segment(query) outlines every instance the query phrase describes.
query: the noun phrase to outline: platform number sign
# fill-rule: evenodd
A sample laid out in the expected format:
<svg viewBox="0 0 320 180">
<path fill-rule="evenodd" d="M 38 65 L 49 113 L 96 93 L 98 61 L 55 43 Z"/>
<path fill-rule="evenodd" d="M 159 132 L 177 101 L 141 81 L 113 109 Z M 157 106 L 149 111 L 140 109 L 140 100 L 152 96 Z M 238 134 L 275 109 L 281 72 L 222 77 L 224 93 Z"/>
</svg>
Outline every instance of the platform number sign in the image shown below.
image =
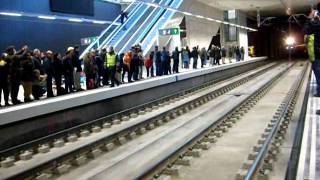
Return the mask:
<svg viewBox="0 0 320 180">
<path fill-rule="evenodd" d="M 83 38 L 81 40 L 81 45 L 84 46 L 89 45 L 93 42 L 99 37 L 97 36 L 93 37 Z"/>
<path fill-rule="evenodd" d="M 159 29 L 159 35 L 163 36 L 174 35 L 179 35 L 180 33 L 180 29 L 178 28 L 170 28 L 168 29 Z"/>
</svg>

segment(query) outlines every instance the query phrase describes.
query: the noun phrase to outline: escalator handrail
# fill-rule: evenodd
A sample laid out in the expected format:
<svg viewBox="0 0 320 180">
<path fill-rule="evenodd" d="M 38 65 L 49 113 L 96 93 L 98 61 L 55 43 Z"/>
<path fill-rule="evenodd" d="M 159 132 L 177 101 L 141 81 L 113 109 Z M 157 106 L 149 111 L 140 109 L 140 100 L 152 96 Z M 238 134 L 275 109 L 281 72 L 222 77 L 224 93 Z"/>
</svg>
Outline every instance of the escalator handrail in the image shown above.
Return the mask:
<svg viewBox="0 0 320 180">
<path fill-rule="evenodd" d="M 111 27 L 116 25 L 118 20 L 121 18 L 121 15 L 118 15 L 116 19 L 103 31 L 100 34 L 98 38 L 94 41 L 84 50 L 80 56 L 80 58 L 84 58 L 83 57 L 89 50 L 91 50 L 94 45 L 97 44 L 97 43 L 100 39 Z M 133 1 L 129 4 L 129 6 L 123 11 L 126 12 L 132 7 L 130 6 L 134 6 L 132 5 L 137 2 Z M 132 10 L 131 12 L 128 13 L 131 14 Z"/>
<path fill-rule="evenodd" d="M 137 12 L 139 12 L 142 5 L 142 3 L 141 2 L 137 2 L 137 6 L 135 8 L 132 12 L 128 19 L 122 24 L 120 25 L 109 34 L 103 41 L 99 46 L 98 49 L 104 48 L 106 45 L 107 44 L 112 40 L 121 29 L 129 23 L 131 19 L 135 16 Z"/>
<path fill-rule="evenodd" d="M 146 12 L 151 6 L 145 5 L 148 7 L 144 9 L 142 13 L 140 13 L 139 17 L 135 19 L 133 25 L 128 28 L 124 34 L 123 33 L 119 39 L 118 37 L 118 39 L 114 45 L 112 46 L 116 49 L 117 46 L 122 40 L 130 31 L 134 26 Z M 156 0 L 152 0 L 152 4 L 154 1 Z M 143 3 L 142 3 L 143 5 L 145 4 Z"/>
<path fill-rule="evenodd" d="M 162 19 L 163 14 L 167 11 L 166 9 L 162 9 L 162 10 L 161 14 L 160 12 L 158 18 L 153 22 L 152 22 L 150 27 L 146 28 L 145 32 L 146 31 L 147 31 L 146 33 L 142 33 L 137 39 L 136 43 L 139 43 L 143 41 L 148 34 L 156 24 L 161 17 Z M 174 1 L 175 0 L 171 0 L 168 4 L 169 7 Z"/>
<path fill-rule="evenodd" d="M 143 27 L 146 24 L 153 14 L 155 14 L 155 16 L 156 18 L 161 10 L 161 9 L 158 10 L 160 11 L 156 12 L 158 9 L 158 8 L 162 8 L 160 7 L 155 7 L 154 9 L 146 19 L 139 27 L 135 33 L 134 31 L 134 33 L 129 39 L 122 47 L 118 52 L 118 53 L 122 53 L 124 50 L 135 36 L 140 30 L 142 26 Z M 153 17 L 153 19 L 152 19 L 150 24 L 146 27 L 148 28 L 150 25 L 151 24 L 153 23 L 154 19 L 157 19 Z M 160 0 L 159 4 L 161 4 L 163 1 L 164 0 Z M 145 31 L 144 29 L 143 32 Z M 166 3 L 165 5 L 167 5 Z"/>
</svg>

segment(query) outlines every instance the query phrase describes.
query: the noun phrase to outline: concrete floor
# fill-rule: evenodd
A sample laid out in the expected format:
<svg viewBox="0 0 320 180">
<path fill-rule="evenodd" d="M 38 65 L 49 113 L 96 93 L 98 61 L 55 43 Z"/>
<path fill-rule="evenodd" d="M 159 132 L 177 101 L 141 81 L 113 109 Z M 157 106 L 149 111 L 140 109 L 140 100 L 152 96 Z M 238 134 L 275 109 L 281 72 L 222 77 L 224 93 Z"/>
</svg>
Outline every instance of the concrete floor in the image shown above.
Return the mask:
<svg viewBox="0 0 320 180">
<path fill-rule="evenodd" d="M 218 140 L 216 144 L 208 151 L 204 152 L 202 157 L 194 160 L 191 166 L 182 168 L 180 177 L 173 177 L 173 179 L 194 180 L 194 179 L 201 180 L 211 179 L 220 180 L 226 180 L 235 179 L 235 175 L 242 165 L 244 160 L 247 159 L 251 147 L 256 145 L 261 134 L 267 126 L 267 124 L 271 119 L 278 106 L 286 95 L 287 92 L 300 72 L 302 68 L 296 66 L 293 70 L 277 83 L 277 85 L 263 98 L 232 128 Z M 286 144 L 283 145 L 282 152 L 283 158 L 286 159 L 290 156 L 289 152 L 290 148 L 286 148 Z M 286 167 L 282 165 L 286 162 L 282 160 L 278 167 L 278 171 L 284 172 L 286 171 L 280 167 Z M 293 133 L 289 134 L 293 136 Z M 291 139 L 292 137 L 286 138 Z"/>
</svg>

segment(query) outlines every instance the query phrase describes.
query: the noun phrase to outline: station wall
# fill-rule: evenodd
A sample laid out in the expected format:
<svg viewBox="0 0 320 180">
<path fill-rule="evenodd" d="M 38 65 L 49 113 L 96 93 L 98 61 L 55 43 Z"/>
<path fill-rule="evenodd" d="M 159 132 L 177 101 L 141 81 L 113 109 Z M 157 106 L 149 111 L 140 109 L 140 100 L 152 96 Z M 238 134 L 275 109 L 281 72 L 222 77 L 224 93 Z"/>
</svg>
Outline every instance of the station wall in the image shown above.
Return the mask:
<svg viewBox="0 0 320 180">
<path fill-rule="evenodd" d="M 187 44 L 191 47 L 199 45 L 200 48 L 204 47 L 207 48 L 209 46 L 213 36 L 217 36 L 216 35 L 220 27 L 221 23 L 218 23 L 194 17 L 186 16 L 187 41 Z M 204 16 L 204 17 L 208 17 L 222 20 L 223 18 L 223 11 L 220 10 L 209 6 L 200 2 L 196 1 L 185 1 L 182 6 L 181 10 Z"/>
<path fill-rule="evenodd" d="M 0 41 L 0 50 L 1 52 L 5 50 L 8 45 L 13 45 L 19 48 L 25 44 L 28 44 L 30 48 L 39 48 L 43 50 L 51 49 L 51 50 L 63 53 L 68 46 L 80 45 L 80 39 L 86 37 L 97 36 L 109 25 L 102 25 L 90 23 L 77 23 L 59 20 L 43 20 L 35 18 L 0 16 L 0 32 L 1 36 Z M 84 16 L 52 12 L 50 10 L 50 4 L 49 0 L 1 0 L 0 9 L 1 12 L 17 12 L 32 13 L 44 15 L 55 15 L 80 18 L 96 19 L 97 20 L 113 21 L 121 11 L 121 6 L 117 4 L 95 0 L 94 3 L 94 16 Z"/>
</svg>

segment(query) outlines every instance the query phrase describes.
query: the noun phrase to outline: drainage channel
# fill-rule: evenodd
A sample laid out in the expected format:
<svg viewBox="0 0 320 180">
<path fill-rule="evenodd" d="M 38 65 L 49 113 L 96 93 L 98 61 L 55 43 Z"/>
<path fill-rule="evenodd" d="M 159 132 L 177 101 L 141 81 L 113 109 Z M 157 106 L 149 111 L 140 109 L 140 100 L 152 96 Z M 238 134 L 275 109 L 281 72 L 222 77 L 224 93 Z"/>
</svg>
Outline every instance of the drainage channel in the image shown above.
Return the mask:
<svg viewBox="0 0 320 180">
<path fill-rule="evenodd" d="M 124 113 L 120 113 L 111 117 L 101 119 L 77 129 L 73 129 L 68 132 L 50 139 L 46 139 L 46 143 L 37 143 L 33 148 L 21 151 L 20 153 L 13 156 L 2 156 L 0 178 L 31 177 L 35 178 L 48 177 L 56 173 L 61 174 L 67 171 L 73 165 L 80 165 L 89 159 L 96 157 L 104 152 L 108 152 L 140 134 L 144 134 L 147 130 L 151 130 L 167 121 L 185 113 L 188 108 L 192 109 L 233 89 L 239 86 L 277 66 L 276 64 L 271 64 L 235 78 L 215 84 L 209 83 L 172 97 L 149 104 L 134 110 L 127 111 Z"/>
</svg>

